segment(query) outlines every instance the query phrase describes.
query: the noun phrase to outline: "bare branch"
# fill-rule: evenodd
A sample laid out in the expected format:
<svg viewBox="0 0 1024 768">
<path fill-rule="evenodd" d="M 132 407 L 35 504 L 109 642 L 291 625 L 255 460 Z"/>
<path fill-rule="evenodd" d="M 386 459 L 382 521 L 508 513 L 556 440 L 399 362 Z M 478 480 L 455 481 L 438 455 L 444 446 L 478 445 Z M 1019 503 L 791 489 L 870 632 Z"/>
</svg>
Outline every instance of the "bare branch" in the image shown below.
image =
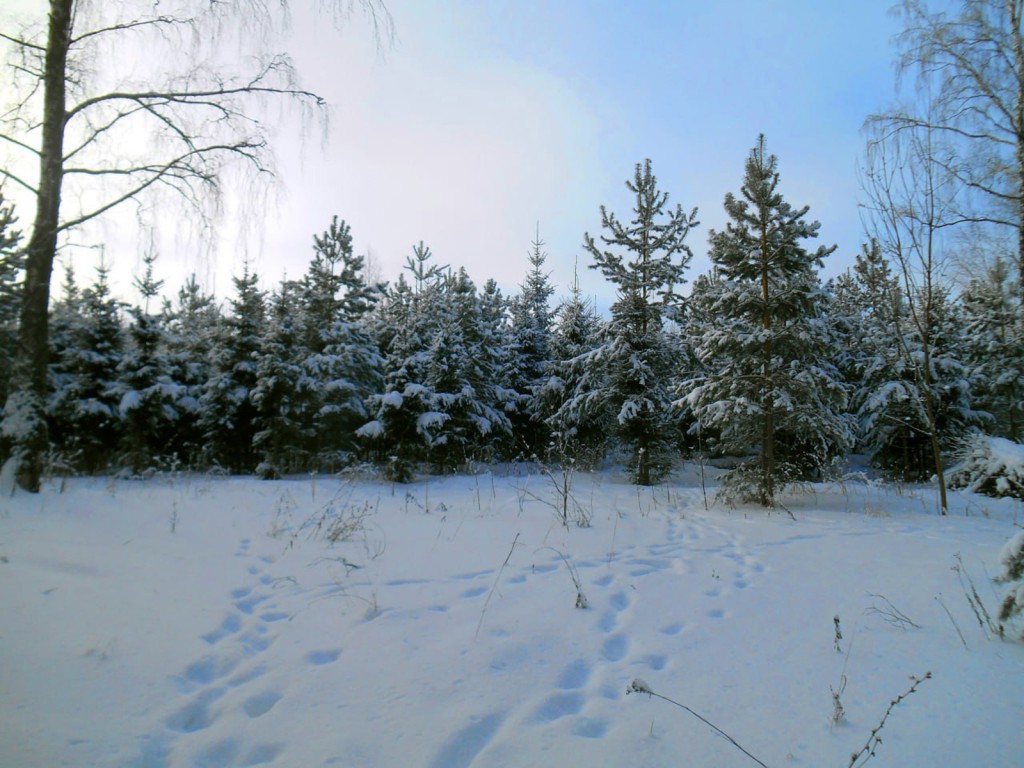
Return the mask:
<svg viewBox="0 0 1024 768">
<path fill-rule="evenodd" d="M 0 175 L 11 180 L 24 188 L 33 194 L 37 194 L 38 192 L 37 188 L 33 186 L 16 175 L 4 168 L 0 167 Z"/>
<path fill-rule="evenodd" d="M 38 157 L 40 153 L 38 149 L 17 139 L 5 133 L 0 133 L 0 139 L 14 145 L 31 153 Z"/>
<path fill-rule="evenodd" d="M 10 36 L 0 31 L 0 39 L 3 39 L 15 44 L 22 48 L 34 50 L 44 54 L 45 50 L 45 47 L 28 41 L 21 38 Z"/>
<path fill-rule="evenodd" d="M 92 30 L 71 39 L 70 45 L 74 46 L 86 40 L 106 34 L 134 30 L 147 27 L 180 25 L 191 26 L 195 23 L 190 19 L 185 19 L 168 16 L 160 16 L 149 19 L 139 19 Z"/>
<path fill-rule="evenodd" d="M 142 166 L 135 168 L 99 170 L 79 169 L 66 170 L 65 173 L 78 173 L 96 175 L 115 175 L 130 176 L 138 174 L 152 174 L 116 198 L 89 212 L 63 222 L 58 226 L 58 231 L 66 231 L 98 216 L 136 197 L 142 192 L 157 183 L 166 183 L 182 192 L 182 186 L 189 187 L 189 181 L 197 181 L 206 186 L 217 186 L 216 174 L 210 171 L 204 172 L 190 162 L 212 154 L 223 153 L 236 155 L 250 162 L 262 173 L 271 173 L 259 160 L 258 151 L 264 148 L 263 142 L 242 142 L 234 144 L 211 145 L 188 152 L 161 165 Z"/>
</svg>

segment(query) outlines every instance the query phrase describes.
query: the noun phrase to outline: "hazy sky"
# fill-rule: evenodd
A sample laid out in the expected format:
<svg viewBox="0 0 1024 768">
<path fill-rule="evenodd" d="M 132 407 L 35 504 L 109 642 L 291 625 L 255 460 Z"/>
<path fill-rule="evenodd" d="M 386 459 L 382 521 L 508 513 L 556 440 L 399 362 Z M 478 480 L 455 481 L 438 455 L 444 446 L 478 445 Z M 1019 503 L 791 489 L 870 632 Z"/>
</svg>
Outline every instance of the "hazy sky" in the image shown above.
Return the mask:
<svg viewBox="0 0 1024 768">
<path fill-rule="evenodd" d="M 569 284 L 578 257 L 582 282 L 591 293 L 608 293 L 581 247 L 584 231 L 599 232 L 601 203 L 627 219 L 632 201 L 624 184 L 638 162 L 650 157 L 661 188 L 686 209 L 697 206 L 702 224 L 689 238 L 696 255 L 690 279 L 706 269 L 707 232 L 724 224 L 723 196 L 739 188 L 745 159 L 761 131 L 779 160 L 782 190 L 793 205 L 807 205 L 822 224 L 820 241 L 840 246 L 826 271 L 833 275 L 848 264 L 862 243 L 856 168 L 863 145 L 862 120 L 894 99 L 892 36 L 899 30 L 888 0 L 735 0 L 731 2 L 636 2 L 588 0 L 388 0 L 399 34 L 394 48 L 377 57 L 366 26 L 355 19 L 340 34 L 297 20 L 293 53 L 308 85 L 327 96 L 334 107 L 330 140 L 324 152 L 308 143 L 302 165 L 283 156 L 289 193 L 275 215 L 263 259 L 263 272 L 304 269 L 313 231 L 322 231 L 334 213 L 350 221 L 359 250 L 370 250 L 387 278 L 394 278 L 414 242 L 424 239 L 440 262 L 466 266 L 478 285 L 491 276 L 513 291 L 527 270 L 527 253 L 538 220 L 559 293 Z"/>
<path fill-rule="evenodd" d="M 423 239 L 441 263 L 466 267 L 479 286 L 491 276 L 513 293 L 528 268 L 527 255 L 538 221 L 558 295 L 565 294 L 578 258 L 582 286 L 606 305 L 609 292 L 581 248 L 584 232 L 599 234 L 601 204 L 628 220 L 632 201 L 624 184 L 638 162 L 650 157 L 661 188 L 686 209 L 697 206 L 701 223 L 688 240 L 696 254 L 689 280 L 709 267 L 705 255 L 709 230 L 724 225 L 723 196 L 739 188 L 745 159 L 761 131 L 779 162 L 782 190 L 791 204 L 808 206 L 822 225 L 820 242 L 839 245 L 825 272 L 834 275 L 850 264 L 862 241 L 856 168 L 863 144 L 863 118 L 893 102 L 893 40 L 899 21 L 888 13 L 893 0 L 735 0 L 731 2 L 590 0 L 386 0 L 398 33 L 393 46 L 377 53 L 368 24 L 356 15 L 340 31 L 306 14 L 307 1 L 291 3 L 295 13 L 289 47 L 307 87 L 327 97 L 332 106 L 330 135 L 322 146 L 315 132 L 301 143 L 292 125 L 275 138 L 283 192 L 265 211 L 263 244 L 248 255 L 269 288 L 285 274 L 298 278 L 308 266 L 313 234 L 325 230 L 334 214 L 350 222 L 358 252 L 371 252 L 383 278 L 395 280 L 413 244 Z M 215 262 L 186 252 L 162 253 L 158 270 L 172 292 L 185 272 L 195 269 L 222 298 L 230 293 L 230 275 L 241 272 L 242 256 L 229 225 Z M 138 249 L 119 246 L 130 253 L 110 254 L 126 299 L 131 271 L 138 266 Z"/>
</svg>

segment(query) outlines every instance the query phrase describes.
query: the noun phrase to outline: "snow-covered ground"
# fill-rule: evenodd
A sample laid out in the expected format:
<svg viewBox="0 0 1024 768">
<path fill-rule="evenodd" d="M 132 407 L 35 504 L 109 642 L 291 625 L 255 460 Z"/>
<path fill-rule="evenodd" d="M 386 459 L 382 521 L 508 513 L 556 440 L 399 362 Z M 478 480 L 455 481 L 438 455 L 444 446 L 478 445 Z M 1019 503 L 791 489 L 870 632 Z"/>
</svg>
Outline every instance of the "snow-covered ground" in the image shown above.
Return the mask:
<svg viewBox="0 0 1024 768">
<path fill-rule="evenodd" d="M 547 501 L 558 501 L 553 485 L 542 476 L 484 474 L 395 485 L 370 480 L 312 479 L 276 482 L 196 476 L 142 481 L 78 480 L 0 502 L 0 765 L 18 768 L 65 766 L 384 766 L 450 768 L 493 766 L 745 766 L 753 760 L 688 712 L 658 698 L 626 691 L 635 679 L 702 715 L 766 765 L 847 766 L 895 698 L 931 672 L 888 716 L 872 766 L 1019 766 L 1024 757 L 1024 645 L 986 637 L 966 600 L 955 555 L 992 611 L 1005 587 L 992 584 L 1000 550 L 1024 521 L 1021 503 L 953 492 L 953 515 L 939 517 L 931 490 L 859 483 L 823 486 L 786 500 L 794 515 L 706 507 L 695 471 L 655 489 L 636 489 L 612 474 L 575 475 L 572 496 L 592 517 L 591 527 L 564 529 Z M 834 726 L 832 690 L 837 690 L 846 716 Z M 348 523 L 339 542 L 325 540 L 337 520 Z M 589 607 L 578 609 L 575 575 Z"/>
</svg>

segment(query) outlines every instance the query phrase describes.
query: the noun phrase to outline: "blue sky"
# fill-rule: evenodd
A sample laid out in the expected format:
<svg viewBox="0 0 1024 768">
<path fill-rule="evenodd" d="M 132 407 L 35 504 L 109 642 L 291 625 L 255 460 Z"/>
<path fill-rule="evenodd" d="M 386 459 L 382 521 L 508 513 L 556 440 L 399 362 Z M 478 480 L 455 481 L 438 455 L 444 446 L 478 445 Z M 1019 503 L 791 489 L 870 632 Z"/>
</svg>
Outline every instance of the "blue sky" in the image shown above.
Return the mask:
<svg viewBox="0 0 1024 768">
<path fill-rule="evenodd" d="M 315 129 L 303 133 L 289 115 L 273 118 L 281 186 L 268 198 L 242 191 L 228 198 L 218 251 L 206 254 L 187 239 L 163 243 L 157 269 L 171 293 L 191 270 L 223 299 L 246 254 L 268 289 L 283 277 L 299 277 L 309 264 L 313 235 L 326 229 L 335 214 L 351 223 L 357 250 L 370 253 L 379 277 L 393 281 L 418 240 L 430 245 L 439 263 L 466 267 L 478 286 L 492 276 L 510 294 L 528 270 L 527 253 L 539 221 L 557 293 L 565 295 L 578 259 L 582 287 L 605 307 L 612 294 L 581 248 L 584 232 L 599 234 L 601 204 L 628 219 L 632 202 L 624 184 L 637 162 L 650 157 L 661 187 L 686 209 L 698 207 L 701 224 L 688 239 L 695 254 L 689 280 L 710 266 L 705 257 L 708 232 L 724 225 L 723 196 L 739 188 L 745 159 L 761 131 L 779 160 L 782 190 L 792 205 L 808 205 L 822 225 L 819 243 L 839 245 L 824 274 L 835 275 L 850 265 L 862 242 L 857 165 L 865 141 L 860 129 L 866 116 L 894 101 L 893 38 L 900 26 L 888 0 L 735 0 L 725 3 L 690 0 L 385 0 L 398 30 L 394 45 L 378 53 L 367 22 L 356 13 L 340 30 L 308 13 L 312 3 L 293 1 L 293 24 L 286 44 L 306 85 L 332 104 L 330 132 L 322 143 Z M 142 249 L 124 237 L 124 217 L 102 230 L 118 291 L 128 300 Z M 79 277 L 88 276 L 87 252 L 76 255 Z M 43 8 L 39 0 L 13 0 L 15 6 Z M 165 236 L 188 230 L 168 221 Z"/>
<path fill-rule="evenodd" d="M 889 1 L 739 0 L 730 3 L 503 0 L 389 0 L 398 35 L 394 48 L 376 55 L 366 25 L 356 17 L 339 33 L 295 19 L 293 53 L 308 85 L 328 96 L 334 106 L 330 139 L 324 149 L 307 142 L 301 163 L 289 149 L 281 157 L 287 192 L 257 264 L 271 278 L 285 265 L 292 276 L 304 269 L 312 233 L 324 229 L 334 213 L 350 221 L 359 250 L 370 250 L 384 277 L 394 279 L 413 243 L 423 238 L 440 262 L 466 267 L 479 285 L 490 276 L 511 292 L 525 275 L 530 241 L 539 220 L 553 280 L 561 294 L 570 282 L 577 257 L 586 290 L 605 299 L 610 294 L 580 248 L 585 230 L 597 235 L 601 203 L 625 218 L 632 203 L 624 184 L 637 162 L 650 157 L 661 187 L 686 209 L 697 206 L 702 225 L 690 235 L 695 257 L 690 278 L 706 269 L 707 232 L 723 225 L 722 198 L 739 187 L 745 158 L 761 131 L 779 160 L 783 191 L 792 205 L 811 205 L 811 217 L 822 222 L 820 242 L 840 246 L 825 270 L 831 276 L 848 266 L 863 240 L 858 210 L 857 164 L 864 143 L 861 127 L 865 117 L 894 99 L 893 36 L 899 29 Z"/>
</svg>

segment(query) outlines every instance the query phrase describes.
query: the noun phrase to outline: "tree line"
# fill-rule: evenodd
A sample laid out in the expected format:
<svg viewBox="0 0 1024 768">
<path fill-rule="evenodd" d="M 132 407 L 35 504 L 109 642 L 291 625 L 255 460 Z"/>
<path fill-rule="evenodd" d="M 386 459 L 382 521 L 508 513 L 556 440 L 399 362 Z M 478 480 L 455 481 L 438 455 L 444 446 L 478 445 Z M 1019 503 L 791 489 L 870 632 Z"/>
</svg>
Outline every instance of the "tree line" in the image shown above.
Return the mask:
<svg viewBox="0 0 1024 768">
<path fill-rule="evenodd" d="M 712 269 L 683 290 L 698 212 L 670 206 L 648 161 L 638 164 L 627 185 L 635 201 L 627 218 L 601 208 L 601 235 L 584 235 L 584 249 L 617 293 L 608 317 L 601 317 L 576 285 L 556 305 L 539 231 L 528 253 L 529 268 L 518 291 L 506 297 L 492 279 L 478 287 L 466 271 L 441 265 L 423 242 L 414 246 L 396 282 L 370 285 L 347 224 L 336 217 L 313 241 L 313 257 L 304 275 L 263 292 L 258 275 L 246 268 L 233 282 L 234 293 L 223 308 L 190 277 L 171 300 L 161 300 L 153 253 L 136 283 L 141 302 L 129 307 L 112 298 L 103 267 L 84 289 L 70 267 L 52 313 L 46 413 L 52 469 L 81 472 L 213 467 L 265 477 L 338 470 L 354 462 L 374 462 L 393 480 L 409 480 L 417 471 L 453 472 L 481 463 L 526 459 L 593 467 L 605 461 L 619 461 L 639 484 L 657 483 L 685 455 L 732 457 L 721 491 L 727 499 L 773 505 L 787 483 L 821 477 L 852 451 L 864 451 L 882 471 L 913 480 L 933 475 L 935 444 L 946 458 L 972 430 L 1021 439 L 1024 374 L 1020 294 L 1012 265 L 997 257 L 958 291 L 933 285 L 924 326 L 913 316 L 923 299 L 876 241 L 866 244 L 848 272 L 825 284 L 818 273 L 833 248 L 808 246 L 819 230 L 806 207 L 792 207 L 779 192 L 778 163 L 761 136 L 746 159 L 740 191 L 725 197 L 728 224 L 708 234 Z M 20 265 L 12 211 L 2 207 L 0 400 L 9 388 Z"/>
<path fill-rule="evenodd" d="M 300 86 L 289 59 L 267 49 L 286 26 L 288 4 L 184 1 L 173 12 L 142 3 L 88 4 L 73 0 L 50 0 L 47 22 L 0 32 L 12 73 L 12 107 L 0 116 L 0 141 L 22 160 L 0 168 L 0 178 L 32 196 L 35 208 L 23 251 L 12 208 L 0 204 L 0 458 L 25 490 L 36 491 L 45 459 L 89 472 L 119 464 L 136 470 L 175 462 L 269 475 L 372 458 L 401 480 L 422 464 L 444 472 L 472 461 L 534 456 L 592 464 L 615 454 L 640 483 L 654 483 L 687 451 L 736 457 L 722 493 L 771 505 L 787 482 L 820 475 L 835 458 L 864 449 L 881 468 L 902 478 L 935 475 L 945 510 L 944 462 L 961 436 L 978 428 L 1020 440 L 1024 264 L 1024 0 L 964 0 L 947 12 L 932 12 L 923 0 L 899 1 L 898 74 L 915 82 L 892 107 L 868 118 L 863 176 L 866 243 L 852 270 L 823 286 L 818 273 L 830 248 L 808 249 L 819 227 L 779 194 L 777 164 L 760 137 L 747 159 L 740 191 L 725 197 L 727 227 L 708 234 L 713 268 L 682 292 L 697 212 L 670 209 L 647 160 L 628 183 L 636 199 L 629 222 L 602 208 L 600 237 L 584 236 L 584 250 L 617 291 L 609 318 L 599 318 L 576 289 L 553 308 L 538 234 L 522 291 L 506 299 L 491 280 L 478 289 L 466 272 L 434 264 L 425 245 L 416 246 L 403 276 L 392 286 L 368 286 L 343 221 L 314 239 L 315 257 L 305 277 L 263 293 L 256 276 L 245 270 L 225 308 L 190 281 L 160 310 L 151 260 L 139 282 L 141 308 L 112 301 L 103 271 L 83 290 L 68 273 L 61 302 L 49 304 L 57 248 L 77 227 L 131 201 L 144 213 L 161 190 L 206 221 L 228 167 L 265 178 L 272 169 L 263 105 L 276 100 L 323 114 L 324 99 Z M 385 39 L 393 29 L 381 0 L 333 0 L 322 5 L 339 21 L 360 8 Z M 952 253 L 973 265 L 968 283 L 954 292 L 947 277 Z M 256 54 L 249 58 L 219 56 L 226 38 Z"/>
</svg>

